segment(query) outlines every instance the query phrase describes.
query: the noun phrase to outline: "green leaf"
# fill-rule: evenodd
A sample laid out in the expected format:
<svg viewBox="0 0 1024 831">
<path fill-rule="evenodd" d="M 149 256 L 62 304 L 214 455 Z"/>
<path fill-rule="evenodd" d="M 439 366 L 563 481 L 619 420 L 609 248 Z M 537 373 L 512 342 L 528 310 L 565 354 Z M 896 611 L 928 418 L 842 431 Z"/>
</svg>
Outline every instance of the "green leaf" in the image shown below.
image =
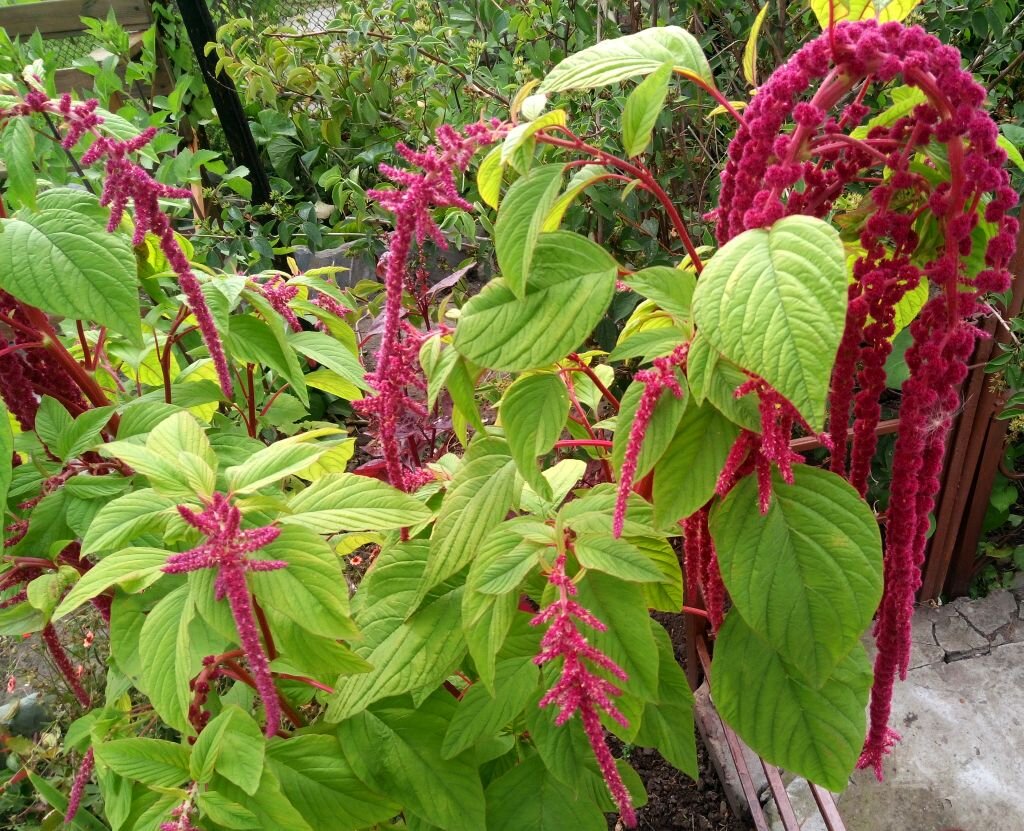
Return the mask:
<svg viewBox="0 0 1024 831">
<path fill-rule="evenodd" d="M 476 180 L 478 192 L 483 200 L 488 206 L 497 209 L 499 205 L 501 184 L 503 176 L 502 157 L 502 149 L 500 145 L 493 147 L 478 167 Z"/>
<path fill-rule="evenodd" d="M 124 495 L 110 502 L 104 506 L 90 524 L 82 543 L 83 554 L 94 554 L 114 550 L 146 533 L 163 531 L 177 514 L 174 501 L 158 494 L 153 489 L 141 489 Z"/>
<path fill-rule="evenodd" d="M 510 129 L 502 143 L 502 149 L 501 160 L 502 164 L 510 164 L 516 170 L 523 166 L 518 162 L 524 152 L 529 150 L 528 157 L 532 155 L 533 136 L 540 130 L 554 126 L 564 126 L 567 122 L 567 116 L 565 111 L 561 109 L 555 109 L 532 120 L 523 122 Z"/>
<path fill-rule="evenodd" d="M 659 660 L 658 700 L 645 705 L 638 732 L 633 740 L 634 744 L 645 747 L 654 747 L 677 769 L 696 779 L 699 773 L 693 724 L 693 696 L 688 682 L 675 658 L 672 642 L 664 628 L 652 620 L 652 628 L 658 648 Z"/>
<path fill-rule="evenodd" d="M 189 625 L 194 615 L 194 607 L 190 599 L 188 585 L 183 585 L 159 601 L 145 618 L 139 638 L 139 649 L 142 665 L 140 688 L 149 698 L 155 710 L 165 722 L 180 732 L 188 734 L 192 733 L 186 716 L 191 696 L 188 682 L 198 672 L 201 659 L 190 646 Z"/>
<path fill-rule="evenodd" d="M 654 410 L 645 433 L 638 457 L 635 478 L 638 480 L 647 474 L 668 448 L 687 409 L 687 389 L 686 380 L 681 371 L 674 373 L 684 395 L 678 399 L 670 388 L 662 389 L 655 403 Z M 634 379 L 621 399 L 613 440 L 612 459 L 615 466 L 621 468 L 625 457 L 631 426 L 635 420 L 637 411 L 646 387 L 645 383 Z"/>
<path fill-rule="evenodd" d="M 250 715 L 234 705 L 226 705 L 222 711 L 204 727 L 193 747 L 190 762 L 190 778 L 197 782 L 208 783 L 215 772 L 234 783 L 249 795 L 254 794 L 259 785 L 262 774 L 266 747 L 266 741 L 259 726 Z"/>
<path fill-rule="evenodd" d="M 546 373 L 521 376 L 504 393 L 500 407 L 501 421 L 517 471 L 536 492 L 548 499 L 552 497 L 550 486 L 538 470 L 536 459 L 551 450 L 564 428 L 570 405 L 565 385 L 558 375 Z"/>
<path fill-rule="evenodd" d="M 234 358 L 245 363 L 251 363 L 269 368 L 287 381 L 302 403 L 308 406 L 308 391 L 304 382 L 302 370 L 295 352 L 283 330 L 278 326 L 273 326 L 251 315 L 231 315 L 230 328 L 225 339 L 227 349 Z M 244 296 L 269 319 L 276 319 L 276 313 L 261 297 L 247 291 Z"/>
<path fill-rule="evenodd" d="M 84 573 L 71 590 L 58 605 L 53 614 L 53 620 L 58 620 L 115 584 L 138 581 L 144 587 L 159 577 L 160 571 L 170 552 L 153 548 L 127 548 L 116 552 L 105 558 L 88 571 Z"/>
<path fill-rule="evenodd" d="M 847 282 L 844 248 L 836 230 L 822 220 L 805 216 L 787 216 L 768 229 L 750 229 L 727 242 L 706 265 L 694 293 L 693 308 L 695 322 L 711 346 L 747 370 L 761 376 L 794 404 L 815 431 L 823 429 L 831 371 L 845 321 Z"/>
<path fill-rule="evenodd" d="M 325 333 L 313 331 L 288 334 L 288 343 L 301 354 L 316 361 L 359 389 L 364 391 L 369 389 L 364 377 L 365 371 L 358 359 L 343 343 Z"/>
<path fill-rule="evenodd" d="M 577 234 L 560 231 L 538 237 L 524 298 L 520 299 L 501 279 L 493 280 L 463 307 L 453 344 L 468 359 L 479 366 L 508 371 L 521 371 L 545 367 L 562 358 L 588 336 L 600 320 L 613 296 L 617 264 L 600 246 Z"/>
<path fill-rule="evenodd" d="M 498 661 L 496 668 L 495 695 L 491 694 L 483 684 L 474 684 L 463 695 L 448 726 L 440 749 L 442 758 L 451 759 L 468 749 L 480 739 L 494 735 L 520 713 L 533 696 L 539 681 L 539 668 L 529 659 L 514 658 Z"/>
<path fill-rule="evenodd" d="M 833 18 L 834 22 L 876 19 L 880 22 L 895 21 L 903 21 L 923 0 L 831 0 L 834 4 Z M 830 21 L 830 0 L 811 0 L 810 5 L 823 29 L 828 28 Z"/>
<path fill-rule="evenodd" d="M 337 722 L 361 712 L 376 701 L 442 682 L 452 667 L 464 652 L 465 646 L 459 626 L 462 589 L 444 595 L 430 603 L 403 623 L 404 610 L 383 620 L 376 634 L 380 640 L 370 653 L 361 655 L 375 667 L 371 672 L 339 680 L 335 687 L 337 692 L 329 698 L 325 719 L 329 722 Z"/>
<path fill-rule="evenodd" d="M 207 790 L 197 793 L 197 803 L 202 813 L 218 824 L 228 828 L 242 831 L 261 828 L 257 816 L 246 808 L 214 791 Z"/>
<path fill-rule="evenodd" d="M 760 432 L 760 415 L 757 397 L 751 394 L 736 399 L 735 390 L 749 379 L 736 365 L 722 357 L 708 342 L 701 332 L 697 332 L 692 341 L 687 363 L 687 379 L 692 402 L 701 403 L 707 400 L 720 412 L 736 425 L 756 432 Z"/>
<path fill-rule="evenodd" d="M 759 35 L 769 8 L 770 4 L 766 1 L 756 16 L 744 49 L 742 65 L 744 78 L 751 87 L 757 87 L 757 48 Z"/>
<path fill-rule="evenodd" d="M 601 831 L 607 828 L 607 823 L 600 809 L 583 794 L 578 794 L 557 779 L 544 763 L 541 756 L 534 754 L 492 782 L 486 792 L 488 814 L 486 828 L 490 831 L 520 831 L 526 827 L 534 831 Z"/>
<path fill-rule="evenodd" d="M 388 792 L 377 792 L 359 779 L 345 758 L 337 738 L 332 735 L 299 735 L 286 740 L 271 742 L 267 752 L 267 764 L 280 780 L 282 791 L 314 829 L 331 829 L 335 831 L 355 831 L 383 823 L 400 812 L 401 807 Z"/>
<path fill-rule="evenodd" d="M 14 450 L 12 429 L 8 411 L 4 404 L 0 401 L 0 508 L 6 505 L 8 493 L 13 473 L 12 462 Z M 0 539 L 3 539 L 4 530 L 0 528 Z"/>
<path fill-rule="evenodd" d="M 546 217 L 541 230 L 545 232 L 552 232 L 558 230 L 565 213 L 575 200 L 585 189 L 594 184 L 605 179 L 609 174 L 606 168 L 600 165 L 588 164 L 578 169 L 571 177 L 563 193 L 554 204 Z"/>
<path fill-rule="evenodd" d="M 12 203 L 19 206 L 36 210 L 35 135 L 30 118 L 10 118 L 3 132 L 2 139 L 6 171 L 6 196 L 9 208 Z"/>
<path fill-rule="evenodd" d="M 686 322 L 690 317 L 693 294 L 696 286 L 696 278 L 692 272 L 665 266 L 653 266 L 636 272 L 624 278 L 624 282 L 636 292 L 652 300 L 662 309 L 668 312 L 680 322 Z"/>
<path fill-rule="evenodd" d="M 279 522 L 286 525 L 302 525 L 322 534 L 335 534 L 342 530 L 386 530 L 417 525 L 430 519 L 431 511 L 415 498 L 377 480 L 347 473 L 325 475 L 288 500 L 292 515 L 280 517 Z"/>
<path fill-rule="evenodd" d="M 51 313 L 72 319 L 84 319 L 109 328 L 136 343 L 141 343 L 141 333 L 135 257 L 127 237 L 119 232 L 110 234 L 93 218 L 64 208 L 21 214 L 15 218 L 0 220 L 0 286 L 18 299 Z"/>
<path fill-rule="evenodd" d="M 336 639 L 358 637 L 358 631 L 349 617 L 348 595 L 339 561 L 328 544 L 311 529 L 294 525 L 281 527 L 280 536 L 259 551 L 262 558 L 287 562 L 286 568 L 265 572 L 249 572 L 247 578 L 260 604 L 281 614 L 314 634 Z"/>
<path fill-rule="evenodd" d="M 544 219 L 553 205 L 561 185 L 562 165 L 545 165 L 533 169 L 525 176 L 516 181 L 508 191 L 502 203 L 495 225 L 494 240 L 498 266 L 505 283 L 517 298 L 524 298 L 532 260 Z"/>
<path fill-rule="evenodd" d="M 70 427 L 60 438 L 55 449 L 59 457 L 64 460 L 72 459 L 100 443 L 102 429 L 110 419 L 114 411 L 114 406 L 90 409 L 78 416 Z"/>
<path fill-rule="evenodd" d="M 418 599 L 422 599 L 428 591 L 465 567 L 476 555 L 482 541 L 505 517 L 512 503 L 515 480 L 515 466 L 508 456 L 496 454 L 475 458 L 463 465 L 453 478 L 431 534 L 430 551 Z"/>
<path fill-rule="evenodd" d="M 526 577 L 539 563 L 539 556 L 546 548 L 532 541 L 520 540 L 517 545 L 492 557 L 484 558 L 495 548 L 483 549 L 473 564 L 475 572 L 477 564 L 482 564 L 473 578 L 473 586 L 476 591 L 489 595 L 501 595 L 512 591 L 518 587 Z"/>
<path fill-rule="evenodd" d="M 658 651 L 651 632 L 648 612 L 639 586 L 596 571 L 589 571 L 579 583 L 577 601 L 607 626 L 606 631 L 587 631 L 587 639 L 599 650 L 606 653 L 628 673 L 630 692 L 646 700 L 656 700 L 658 679 Z"/>
<path fill-rule="evenodd" d="M 617 539 L 598 534 L 589 534 L 578 537 L 574 544 L 574 551 L 577 559 L 581 566 L 631 582 L 642 583 L 667 581 L 661 571 L 634 545 L 622 538 Z"/>
<path fill-rule="evenodd" d="M 711 694 L 721 715 L 745 742 L 761 757 L 832 791 L 843 791 L 861 751 L 866 729 L 866 711 L 872 675 L 864 648 L 859 643 L 843 658 L 823 684 L 816 688 L 809 685 L 784 662 L 770 644 L 747 625 L 734 609 L 728 615 L 717 636 L 711 675 Z"/>
<path fill-rule="evenodd" d="M 287 829 L 287 831 L 321 831 L 321 828 L 313 828 L 284 794 L 281 783 L 269 766 L 265 766 L 259 785 L 254 794 L 248 795 L 240 788 L 222 777 L 215 777 L 210 787 L 227 799 L 244 807 L 256 815 L 259 829 Z"/>
<path fill-rule="evenodd" d="M 69 800 L 62 793 L 47 780 L 30 771 L 28 777 L 33 786 L 43 799 L 62 816 L 66 814 Z M 77 813 L 69 826 L 77 831 L 109 831 L 108 827 L 98 820 L 87 811 L 83 810 Z"/>
<path fill-rule="evenodd" d="M 627 98 L 622 117 L 623 145 L 627 159 L 636 156 L 644 152 L 651 140 L 652 132 L 658 117 L 663 109 L 673 71 L 673 63 L 668 61 L 645 78 Z"/>
<path fill-rule="evenodd" d="M 714 494 L 718 478 L 731 448 L 739 434 L 739 428 L 708 402 L 698 406 L 688 406 L 674 436 L 654 468 L 653 503 L 656 527 L 673 528 L 677 522 L 699 510 Z"/>
<path fill-rule="evenodd" d="M 65 458 L 56 452 L 62 436 L 72 429 L 73 419 L 64 406 L 50 396 L 43 396 L 40 401 L 36 417 L 35 430 L 40 440 L 56 455 L 62 460 Z"/>
<path fill-rule="evenodd" d="M 484 796 L 477 767 L 468 754 L 452 759 L 443 759 L 440 750 L 457 702 L 442 689 L 429 698 L 416 711 L 407 706 L 382 707 L 358 715 L 339 725 L 338 736 L 343 754 L 361 779 L 379 791 L 399 800 L 408 811 L 446 831 L 478 831 L 486 826 Z"/>
<path fill-rule="evenodd" d="M 97 762 L 108 767 L 124 777 L 156 787 L 176 787 L 189 779 L 189 749 L 179 744 L 162 740 L 134 737 L 95 744 L 93 748 Z"/>
<path fill-rule="evenodd" d="M 713 83 L 712 72 L 697 40 L 685 30 L 675 25 L 647 29 L 630 35 L 602 41 L 565 59 L 550 72 L 539 87 L 539 92 L 549 92 L 600 87 L 635 76 L 652 74 L 668 61 L 677 72 L 702 79 L 709 84 Z"/>
<path fill-rule="evenodd" d="M 642 585 L 645 604 L 652 609 L 660 611 L 678 612 L 683 604 L 683 577 L 678 554 L 664 538 L 644 536 L 622 537 L 640 550 L 645 556 L 659 571 L 663 581 L 655 583 L 646 583 Z"/>
<path fill-rule="evenodd" d="M 834 473 L 800 464 L 794 470 L 794 485 L 786 485 L 777 474 L 773 477 L 773 498 L 767 515 L 759 512 L 755 477 L 744 478 L 712 512 L 710 524 L 723 578 L 737 611 L 812 688 L 826 682 L 833 670 L 859 640 L 876 611 L 882 592 L 882 555 L 878 524 L 871 510 L 850 485 Z"/>
<path fill-rule="evenodd" d="M 306 469 L 331 448 L 331 445 L 315 442 L 302 433 L 293 437 L 279 441 L 250 456 L 243 464 L 229 468 L 225 471 L 230 491 L 238 495 L 252 493 L 266 486 Z"/>
</svg>

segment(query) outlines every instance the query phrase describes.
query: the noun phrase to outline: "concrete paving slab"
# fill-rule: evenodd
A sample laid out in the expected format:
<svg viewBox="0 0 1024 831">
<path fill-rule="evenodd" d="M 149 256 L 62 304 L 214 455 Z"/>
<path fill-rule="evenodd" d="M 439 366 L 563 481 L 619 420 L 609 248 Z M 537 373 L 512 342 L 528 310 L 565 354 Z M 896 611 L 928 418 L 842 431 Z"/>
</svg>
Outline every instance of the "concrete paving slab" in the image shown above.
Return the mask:
<svg viewBox="0 0 1024 831">
<path fill-rule="evenodd" d="M 885 762 L 885 780 L 880 784 L 869 771 L 857 771 L 846 791 L 836 797 L 847 831 L 1024 831 L 1024 642 L 993 646 L 990 653 L 948 663 L 938 662 L 909 671 L 907 681 L 896 686 L 892 722 L 904 737 Z M 824 831 L 824 826 L 801 780 L 788 788 L 803 831 Z M 775 817 L 772 831 L 781 831 L 781 824 Z"/>
<path fill-rule="evenodd" d="M 992 593 L 963 607 L 960 611 L 961 615 L 977 630 L 985 636 L 991 636 L 999 629 L 1005 626 L 1017 615 L 1017 602 L 1013 594 L 1006 590 L 999 590 Z"/>
</svg>

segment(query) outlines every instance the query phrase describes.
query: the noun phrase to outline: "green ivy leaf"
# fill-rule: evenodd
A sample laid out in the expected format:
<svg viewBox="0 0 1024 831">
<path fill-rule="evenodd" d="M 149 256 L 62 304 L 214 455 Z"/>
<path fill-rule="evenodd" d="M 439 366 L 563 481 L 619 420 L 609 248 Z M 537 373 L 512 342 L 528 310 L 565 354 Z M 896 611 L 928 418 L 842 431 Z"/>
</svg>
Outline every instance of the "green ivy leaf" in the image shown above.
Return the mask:
<svg viewBox="0 0 1024 831">
<path fill-rule="evenodd" d="M 110 233 L 94 218 L 67 209 L 51 209 L 0 220 L 0 287 L 18 299 L 51 313 L 72 319 L 89 320 L 123 335 L 137 345 L 142 341 L 137 285 L 135 257 L 127 237 L 120 232 Z"/>
<path fill-rule="evenodd" d="M 539 668 L 529 659 L 504 659 L 497 663 L 493 695 L 483 684 L 475 684 L 468 689 L 461 699 L 449 723 L 440 749 L 442 758 L 450 760 L 468 749 L 480 739 L 496 734 L 524 709 L 536 690 L 539 679 Z"/>
<path fill-rule="evenodd" d="M 791 402 L 815 430 L 822 430 L 831 371 L 845 321 L 847 282 L 844 250 L 837 231 L 823 220 L 805 216 L 787 216 L 768 229 L 750 229 L 726 243 L 706 265 L 693 296 L 694 321 L 711 346 L 747 370 L 761 376 Z"/>
<path fill-rule="evenodd" d="M 812 688 L 827 682 L 833 670 L 859 640 L 876 611 L 882 592 L 882 562 L 880 532 L 872 511 L 849 484 L 831 471 L 800 465 L 794 468 L 794 485 L 786 485 L 776 473 L 773 479 L 773 496 L 767 515 L 759 512 L 755 477 L 745 477 L 711 513 L 710 525 L 724 581 L 737 611 Z"/>
<path fill-rule="evenodd" d="M 622 116 L 623 148 L 628 159 L 644 152 L 651 140 L 652 132 L 658 117 L 663 109 L 673 71 L 673 64 L 670 60 L 647 76 L 632 92 L 627 99 Z"/>
<path fill-rule="evenodd" d="M 509 189 L 503 201 L 495 224 L 494 241 L 498 266 L 505 283 L 518 299 L 525 297 L 527 279 L 543 221 L 554 203 L 560 188 L 563 169 L 561 165 L 545 165 L 533 169 L 526 175 L 516 181 Z"/>
<path fill-rule="evenodd" d="M 215 772 L 234 783 L 249 795 L 255 794 L 262 776 L 266 746 L 266 741 L 260 727 L 250 715 L 234 705 L 226 705 L 222 711 L 204 727 L 193 747 L 190 762 L 190 778 L 202 784 L 210 782 Z"/>
<path fill-rule="evenodd" d="M 402 809 L 390 794 L 373 789 L 360 779 L 346 759 L 335 735 L 299 735 L 284 741 L 273 741 L 267 749 L 267 764 L 279 779 L 285 795 L 298 809 L 312 828 L 336 831 L 355 831 L 385 823 Z"/>
<path fill-rule="evenodd" d="M 711 675 L 711 693 L 721 715 L 747 744 L 764 759 L 833 791 L 843 791 L 860 753 L 866 730 L 866 710 L 872 675 L 864 648 L 858 643 L 839 663 L 825 682 L 816 688 L 809 685 L 785 663 L 769 643 L 747 625 L 734 609 L 728 615 L 717 636 Z"/>
<path fill-rule="evenodd" d="M 589 89 L 614 83 L 633 76 L 650 74 L 658 70 L 666 63 L 670 63 L 677 72 L 702 79 L 709 84 L 713 84 L 713 75 L 698 41 L 688 31 L 676 26 L 664 26 L 643 30 L 630 35 L 602 41 L 565 59 L 550 72 L 539 87 L 539 92 L 552 92 L 576 89 Z"/>
<path fill-rule="evenodd" d="M 163 740 L 134 737 L 94 744 L 93 748 L 97 762 L 110 768 L 124 777 L 152 786 L 169 788 L 179 786 L 190 778 L 189 769 L 189 747 Z"/>
<path fill-rule="evenodd" d="M 614 293 L 617 264 L 603 249 L 581 235 L 559 231 L 538 237 L 524 298 L 519 299 L 502 279 L 493 280 L 463 307 L 453 344 L 466 358 L 479 366 L 508 371 L 522 371 L 545 367 L 562 358 L 589 335 L 602 317 Z"/>
<path fill-rule="evenodd" d="M 442 689 L 430 697 L 416 710 L 398 703 L 362 713 L 339 725 L 338 738 L 343 754 L 361 779 L 376 789 L 399 800 L 408 811 L 446 831 L 478 831 L 486 826 L 484 795 L 477 766 L 468 754 L 449 759 L 442 758 L 440 750 L 457 702 Z"/>
<path fill-rule="evenodd" d="M 488 814 L 486 828 L 490 831 L 519 831 L 525 827 L 535 831 L 603 831 L 608 825 L 598 806 L 557 779 L 546 766 L 541 756 L 534 754 L 492 782 L 486 792 Z"/>
<path fill-rule="evenodd" d="M 698 510 L 713 496 L 718 478 L 731 448 L 739 434 L 739 428 L 708 402 L 700 406 L 688 406 L 672 439 L 654 468 L 653 502 L 655 522 L 658 528 L 674 528 L 677 522 Z"/>
<path fill-rule="evenodd" d="M 431 511 L 418 500 L 387 484 L 371 478 L 347 473 L 325 475 L 288 500 L 292 515 L 280 517 L 281 524 L 304 526 L 322 534 L 334 534 L 344 530 L 386 530 L 417 525 L 430 519 Z"/>
<path fill-rule="evenodd" d="M 501 421 L 516 468 L 530 486 L 544 498 L 551 499 L 553 495 L 549 484 L 538 469 L 536 459 L 551 450 L 563 430 L 570 405 L 565 385 L 558 375 L 546 373 L 520 376 L 504 393 L 500 406 Z"/>
</svg>

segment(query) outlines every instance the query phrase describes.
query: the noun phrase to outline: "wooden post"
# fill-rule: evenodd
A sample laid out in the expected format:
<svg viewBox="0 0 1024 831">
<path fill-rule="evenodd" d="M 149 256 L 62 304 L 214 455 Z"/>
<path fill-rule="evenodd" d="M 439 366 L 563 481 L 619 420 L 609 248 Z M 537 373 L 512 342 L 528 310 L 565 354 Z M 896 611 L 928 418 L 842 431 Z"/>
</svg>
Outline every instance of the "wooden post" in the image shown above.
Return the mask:
<svg viewBox="0 0 1024 831">
<path fill-rule="evenodd" d="M 208 88 L 235 162 L 248 168 L 248 178 L 252 186 L 252 201 L 254 205 L 266 204 L 270 198 L 270 182 L 248 123 L 236 88 L 231 79 L 223 73 L 216 74 L 216 56 L 206 54 L 206 44 L 216 41 L 216 29 L 206 0 L 178 0 L 178 6 L 200 69 Z"/>
</svg>

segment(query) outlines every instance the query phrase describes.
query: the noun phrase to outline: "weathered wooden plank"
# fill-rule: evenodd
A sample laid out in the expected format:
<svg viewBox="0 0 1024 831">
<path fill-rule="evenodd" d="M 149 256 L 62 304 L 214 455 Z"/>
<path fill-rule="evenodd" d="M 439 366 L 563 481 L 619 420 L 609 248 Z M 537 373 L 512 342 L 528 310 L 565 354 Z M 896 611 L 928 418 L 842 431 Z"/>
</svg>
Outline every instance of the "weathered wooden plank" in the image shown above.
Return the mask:
<svg viewBox="0 0 1024 831">
<path fill-rule="evenodd" d="M 41 2 L 0 7 L 0 25 L 10 37 L 29 36 L 37 30 L 47 38 L 59 38 L 81 33 L 84 29 L 80 17 L 85 17 L 105 18 L 112 7 L 117 20 L 127 31 L 137 31 L 146 28 L 153 22 L 148 0 L 45 0 Z"/>
</svg>

